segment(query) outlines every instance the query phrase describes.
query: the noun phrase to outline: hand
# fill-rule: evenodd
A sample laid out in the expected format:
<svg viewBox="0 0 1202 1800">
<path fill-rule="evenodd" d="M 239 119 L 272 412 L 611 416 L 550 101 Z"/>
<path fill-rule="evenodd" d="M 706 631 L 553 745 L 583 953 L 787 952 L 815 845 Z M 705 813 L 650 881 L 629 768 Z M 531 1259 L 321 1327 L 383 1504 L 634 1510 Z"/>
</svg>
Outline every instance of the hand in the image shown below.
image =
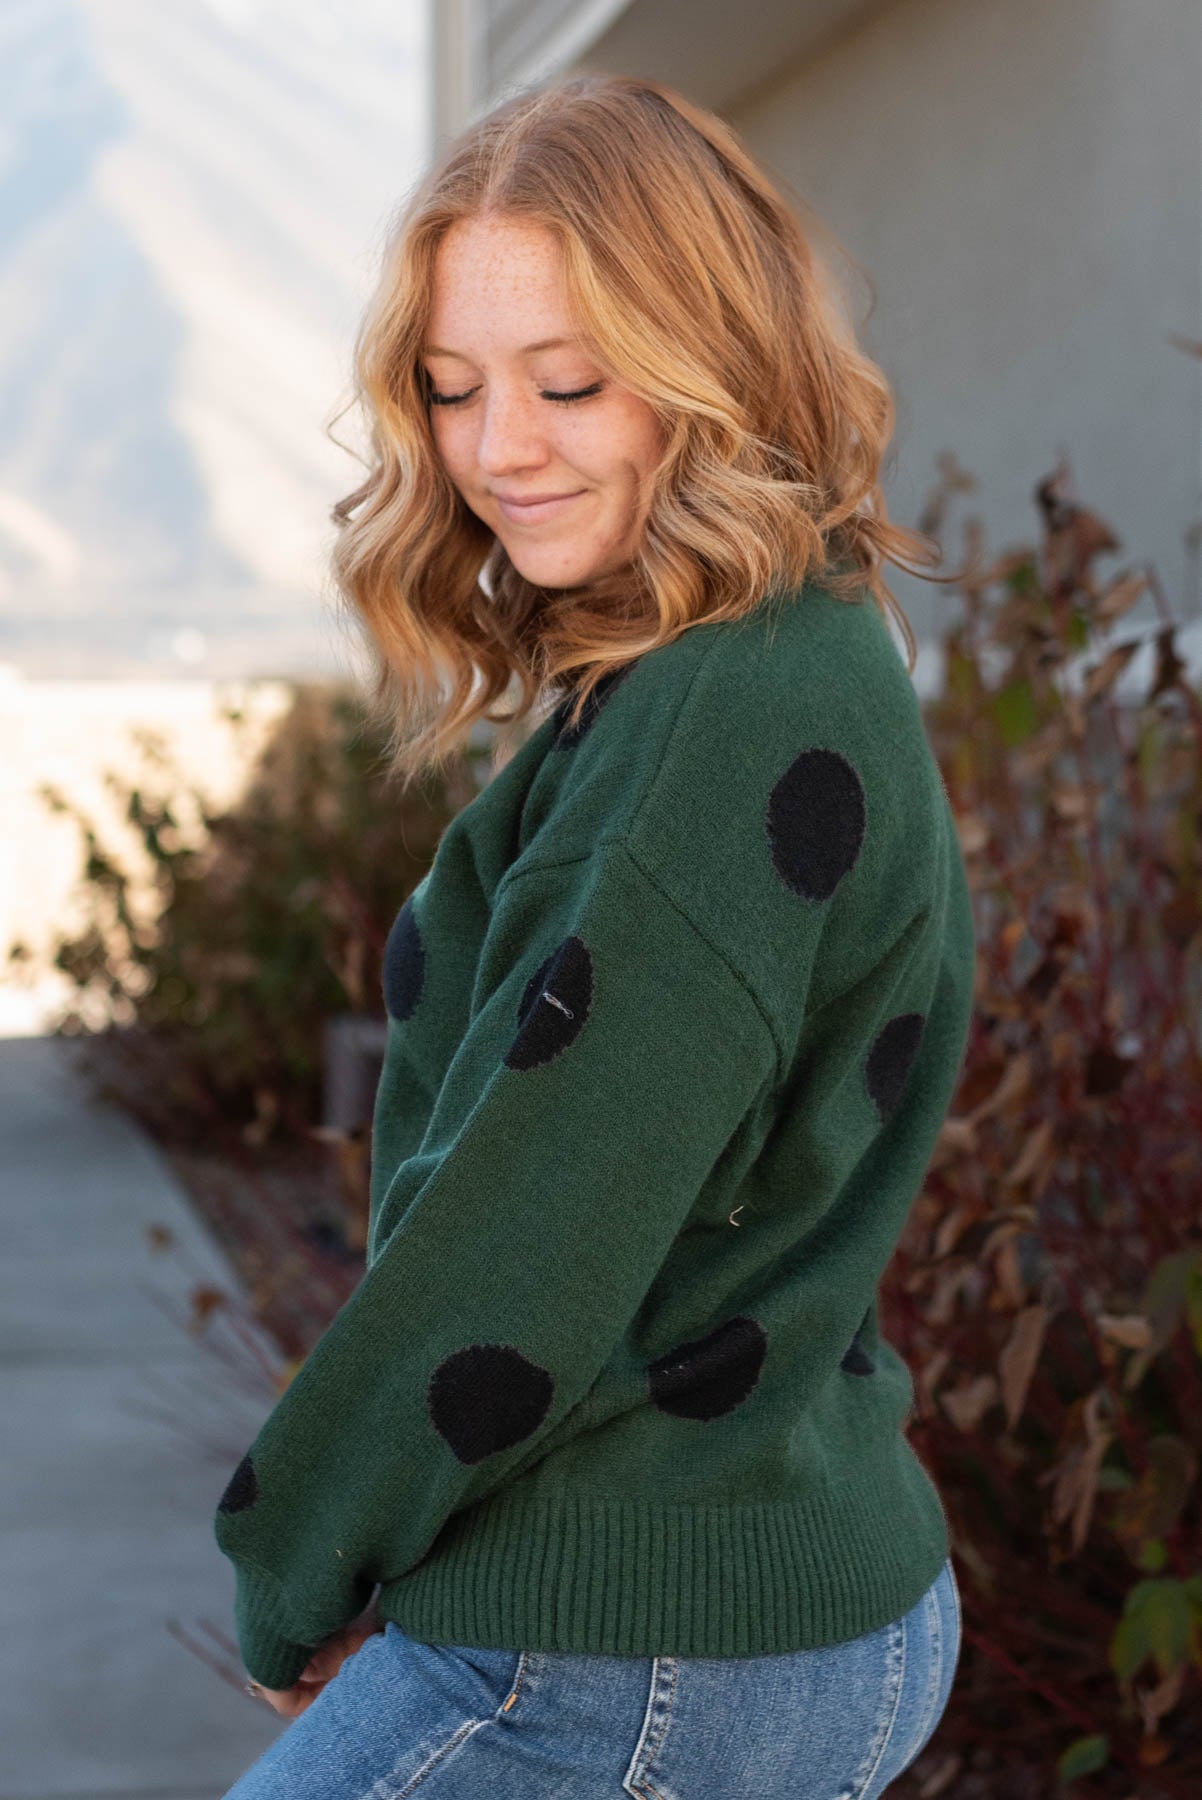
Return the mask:
<svg viewBox="0 0 1202 1800">
<path fill-rule="evenodd" d="M 291 1720 L 307 1709 L 323 1688 L 339 1671 L 346 1658 L 358 1650 L 366 1638 L 383 1629 L 372 1605 L 361 1617 L 327 1639 L 314 1651 L 296 1683 L 287 1690 L 271 1690 L 254 1681 L 248 1683 L 248 1689 L 283 1717 Z"/>
</svg>

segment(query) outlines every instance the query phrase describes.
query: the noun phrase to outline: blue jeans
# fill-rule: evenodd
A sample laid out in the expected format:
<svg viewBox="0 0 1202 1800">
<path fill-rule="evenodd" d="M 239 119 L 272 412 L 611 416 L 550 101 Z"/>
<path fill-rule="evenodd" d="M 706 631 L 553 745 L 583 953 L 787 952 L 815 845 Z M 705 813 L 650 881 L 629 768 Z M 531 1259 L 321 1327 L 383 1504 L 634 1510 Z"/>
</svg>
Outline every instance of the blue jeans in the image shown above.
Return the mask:
<svg viewBox="0 0 1202 1800">
<path fill-rule="evenodd" d="M 827 1647 L 744 1658 L 600 1655 L 436 1645 L 411 1640 L 394 1622 L 372 1635 L 225 1796 L 225 1800 L 438 1800 L 743 1800 L 875 1800 L 928 1743 L 946 1707 L 960 1650 L 960 1598 L 950 1557 L 931 1586 L 906 1615 L 868 1634 Z"/>
</svg>

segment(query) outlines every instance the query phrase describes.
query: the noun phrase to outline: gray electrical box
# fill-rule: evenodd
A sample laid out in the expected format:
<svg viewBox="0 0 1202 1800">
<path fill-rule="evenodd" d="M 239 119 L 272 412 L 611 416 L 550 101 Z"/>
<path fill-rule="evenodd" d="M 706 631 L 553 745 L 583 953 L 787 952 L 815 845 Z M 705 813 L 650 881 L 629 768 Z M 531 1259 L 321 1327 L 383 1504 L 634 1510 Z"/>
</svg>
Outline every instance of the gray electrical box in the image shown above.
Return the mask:
<svg viewBox="0 0 1202 1800">
<path fill-rule="evenodd" d="M 370 1127 L 387 1040 L 388 1020 L 359 1014 L 338 1014 L 326 1021 L 323 1036 L 323 1125 L 328 1129 L 351 1133 Z"/>
</svg>

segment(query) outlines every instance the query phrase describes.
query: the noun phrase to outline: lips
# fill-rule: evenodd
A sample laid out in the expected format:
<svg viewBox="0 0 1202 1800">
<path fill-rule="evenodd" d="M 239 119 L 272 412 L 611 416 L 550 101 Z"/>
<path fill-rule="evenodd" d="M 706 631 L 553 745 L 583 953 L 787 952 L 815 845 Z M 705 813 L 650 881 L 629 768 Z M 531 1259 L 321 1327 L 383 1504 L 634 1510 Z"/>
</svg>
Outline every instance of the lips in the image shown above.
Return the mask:
<svg viewBox="0 0 1202 1800">
<path fill-rule="evenodd" d="M 498 497 L 498 503 L 507 518 L 515 523 L 533 523 L 556 515 L 581 496 L 581 492 L 520 503 Z"/>
</svg>

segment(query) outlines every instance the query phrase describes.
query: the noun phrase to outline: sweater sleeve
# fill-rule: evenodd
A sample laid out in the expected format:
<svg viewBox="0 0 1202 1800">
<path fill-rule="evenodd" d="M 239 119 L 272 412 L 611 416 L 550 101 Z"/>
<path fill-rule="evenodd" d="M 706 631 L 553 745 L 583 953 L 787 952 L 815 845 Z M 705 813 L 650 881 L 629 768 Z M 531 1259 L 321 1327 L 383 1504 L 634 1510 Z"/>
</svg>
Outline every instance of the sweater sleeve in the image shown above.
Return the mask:
<svg viewBox="0 0 1202 1800">
<path fill-rule="evenodd" d="M 514 870 L 498 890 L 480 959 L 469 1024 L 450 1064 L 418 1147 L 384 1176 L 367 1271 L 281 1396 L 232 1476 L 216 1510 L 216 1541 L 236 1567 L 235 1621 L 247 1670 L 269 1688 L 292 1686 L 315 1645 L 359 1615 L 377 1583 L 395 1579 L 425 1556 L 445 1522 L 539 1460 L 548 1437 L 588 1392 L 629 1325 L 719 1158 L 778 1068 L 777 1042 L 746 982 L 619 841 L 572 862 Z M 818 917 L 795 944 L 799 979 L 818 936 Z M 422 1004 L 437 1004 L 437 971 L 428 969 Z"/>
</svg>

